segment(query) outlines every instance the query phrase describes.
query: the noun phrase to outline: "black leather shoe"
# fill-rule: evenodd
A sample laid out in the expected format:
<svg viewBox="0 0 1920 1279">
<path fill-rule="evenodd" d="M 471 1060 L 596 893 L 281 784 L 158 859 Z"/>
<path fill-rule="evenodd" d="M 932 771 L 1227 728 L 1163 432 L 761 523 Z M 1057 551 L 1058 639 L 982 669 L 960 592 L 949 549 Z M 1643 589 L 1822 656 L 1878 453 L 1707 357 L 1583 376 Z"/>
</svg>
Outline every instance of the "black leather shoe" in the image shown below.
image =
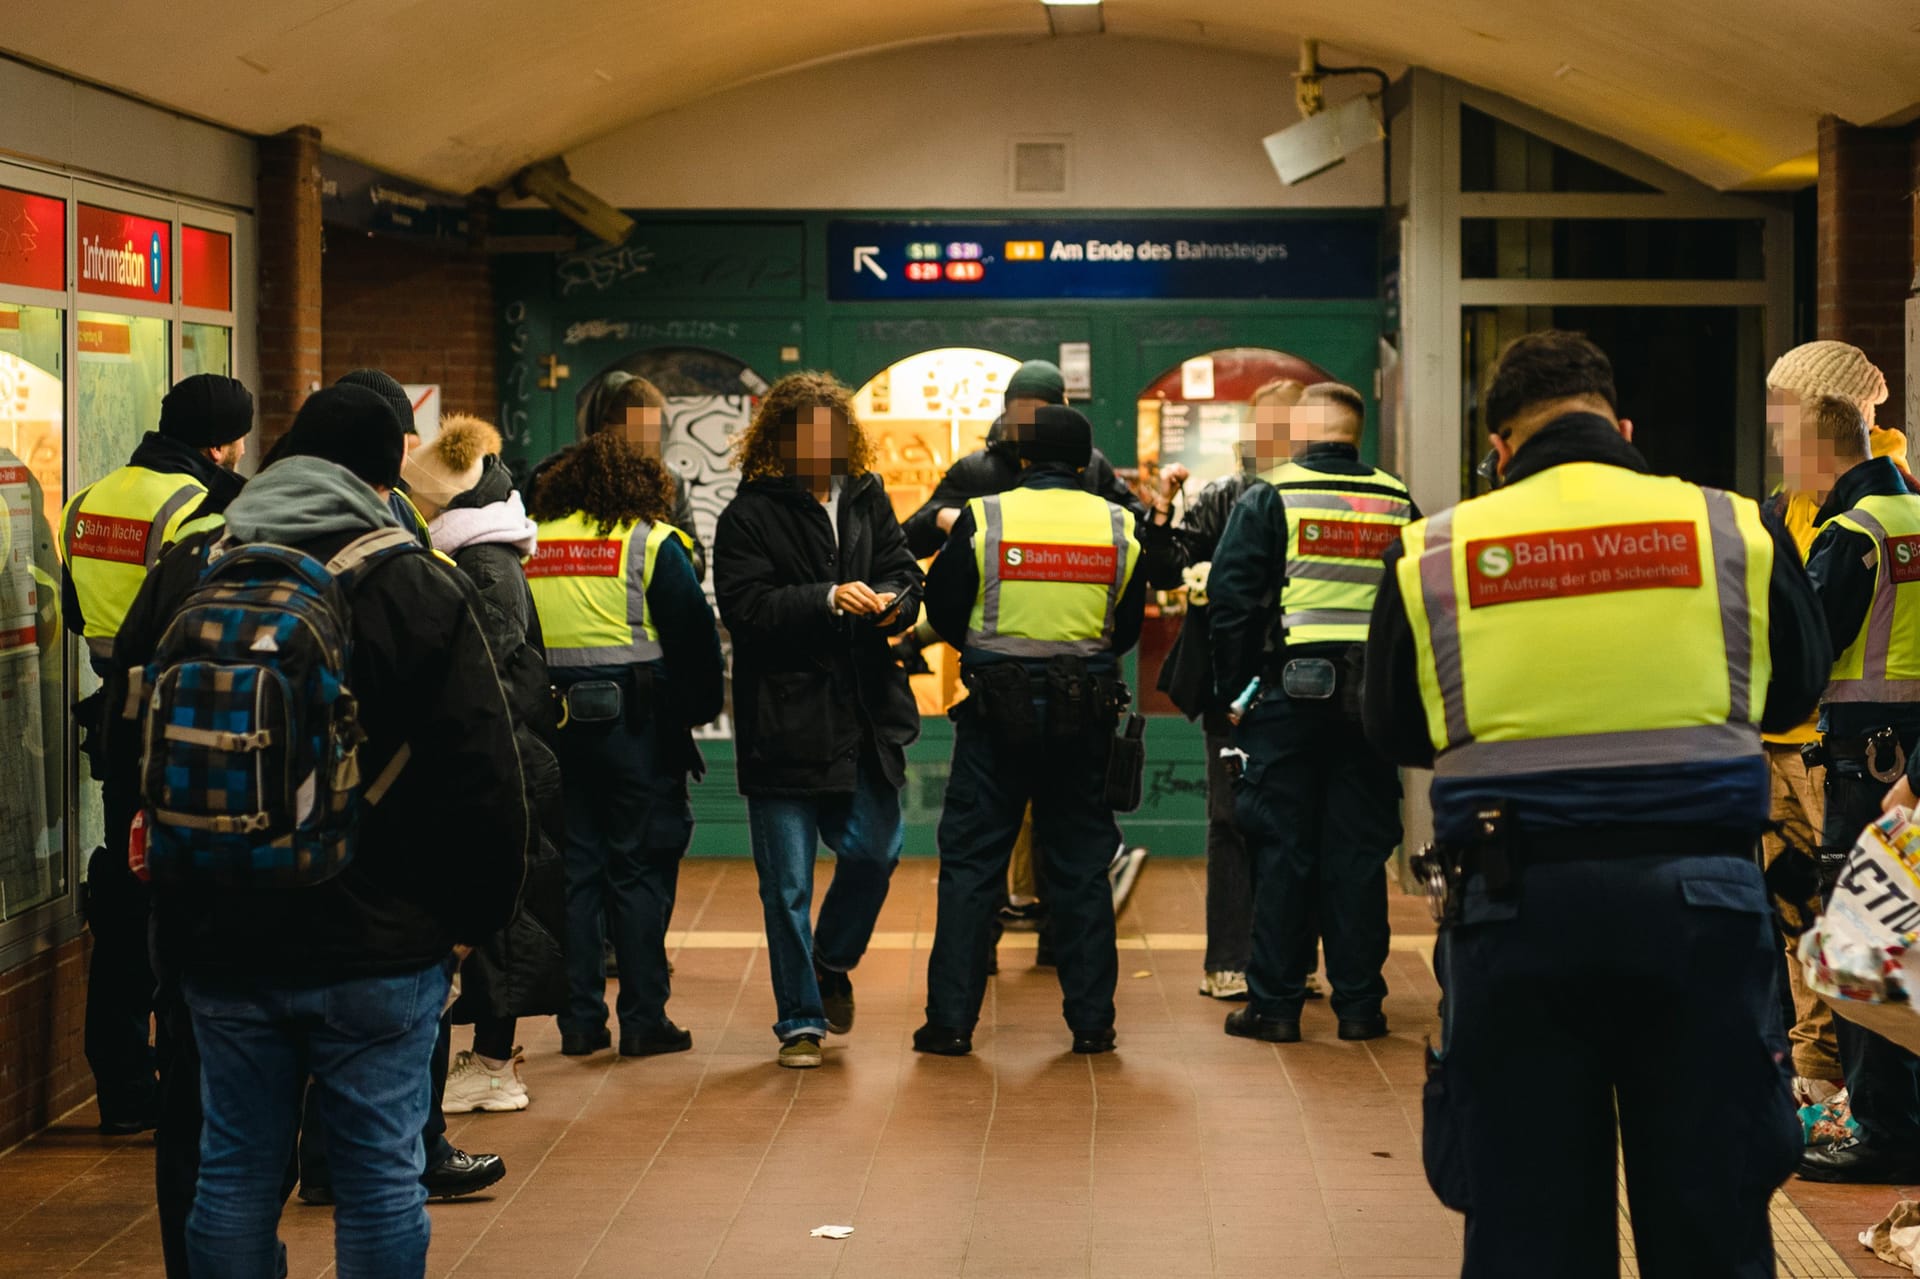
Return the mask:
<svg viewBox="0 0 1920 1279">
<path fill-rule="evenodd" d="M 626 1057 L 643 1057 L 690 1051 L 693 1042 L 691 1033 L 670 1021 L 665 1021 L 660 1025 L 639 1033 L 622 1032 L 619 1045 L 619 1055 Z"/>
<path fill-rule="evenodd" d="M 1115 1047 L 1116 1037 L 1114 1028 L 1110 1026 L 1086 1031 L 1075 1031 L 1072 1044 L 1072 1053 L 1086 1055 L 1102 1054 L 1113 1051 Z"/>
<path fill-rule="evenodd" d="M 116 1136 L 134 1135 L 157 1127 L 154 1117 L 146 1115 L 133 1115 L 124 1117 L 102 1118 L 98 1125 L 98 1132 L 103 1135 Z"/>
<path fill-rule="evenodd" d="M 472 1155 L 454 1148 L 446 1160 L 426 1171 L 420 1179 L 432 1199 L 456 1198 L 476 1193 L 499 1182 L 505 1175 L 504 1161 L 496 1154 Z"/>
<path fill-rule="evenodd" d="M 1920 1158 L 1910 1151 L 1884 1149 L 1870 1145 L 1856 1135 L 1829 1146 L 1811 1147 L 1803 1155 L 1797 1171 L 1802 1180 L 1827 1183 L 1907 1185 L 1920 1183 Z"/>
<path fill-rule="evenodd" d="M 1360 1041 L 1380 1038 L 1388 1035 L 1388 1024 L 1383 1014 L 1369 1018 L 1355 1019 L 1343 1019 L 1339 1021 L 1337 1033 L 1339 1039 L 1347 1041 Z"/>
<path fill-rule="evenodd" d="M 592 1031 L 572 1032 L 563 1031 L 561 1039 L 561 1053 L 566 1056 L 586 1056 L 611 1046 L 613 1041 L 610 1030 L 603 1026 Z"/>
<path fill-rule="evenodd" d="M 849 975 L 815 966 L 816 982 L 820 991 L 827 1029 L 830 1033 L 842 1035 L 849 1033 L 853 1025 L 855 1016 L 855 1003 L 853 989 Z"/>
<path fill-rule="evenodd" d="M 1262 1016 L 1245 1007 L 1227 1014 L 1224 1028 L 1227 1035 L 1275 1043 L 1295 1043 L 1301 1040 L 1299 1019 Z"/>
<path fill-rule="evenodd" d="M 311 1184 L 303 1180 L 298 1187 L 297 1196 L 301 1202 L 310 1206 L 329 1206 L 334 1204 L 335 1200 L 331 1186 Z"/>
<path fill-rule="evenodd" d="M 916 1030 L 913 1036 L 913 1047 L 916 1052 L 928 1054 L 955 1057 L 967 1055 L 973 1051 L 970 1034 L 951 1028 L 928 1023 Z"/>
</svg>

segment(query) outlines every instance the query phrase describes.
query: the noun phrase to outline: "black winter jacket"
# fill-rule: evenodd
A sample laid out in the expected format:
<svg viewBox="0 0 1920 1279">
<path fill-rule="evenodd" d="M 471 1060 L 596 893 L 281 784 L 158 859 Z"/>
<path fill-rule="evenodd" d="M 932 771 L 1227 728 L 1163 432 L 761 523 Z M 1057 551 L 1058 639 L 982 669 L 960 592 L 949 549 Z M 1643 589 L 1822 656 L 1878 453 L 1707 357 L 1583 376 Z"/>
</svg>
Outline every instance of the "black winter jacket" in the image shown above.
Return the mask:
<svg viewBox="0 0 1920 1279">
<path fill-rule="evenodd" d="M 478 597 L 467 578 L 425 552 L 387 559 L 354 583 L 350 597 L 353 646 L 349 675 L 367 737 L 362 758 L 375 774 L 406 743 L 411 759 L 381 804 L 367 812 L 355 860 L 342 874 L 322 885 L 296 890 L 160 887 L 155 893 L 155 956 L 166 973 L 269 977 L 289 982 L 323 984 L 352 978 L 415 971 L 445 959 L 455 944 L 481 944 L 508 923 L 520 894 L 530 818 L 521 773 L 511 714 L 486 643 Z M 167 621 L 196 581 L 214 532 L 188 538 L 163 556 L 149 575 L 117 637 L 108 705 L 124 705 L 127 671 L 148 661 Z M 301 546 L 323 561 L 376 523 L 363 530 L 333 534 Z M 113 732 L 137 731 L 132 723 L 112 717 Z"/>
<path fill-rule="evenodd" d="M 534 818 L 527 853 L 527 869 L 519 908 L 509 925 L 477 948 L 464 966 L 461 995 L 450 1012 L 456 1024 L 484 1017 L 523 1017 L 558 1013 L 564 1001 L 565 870 L 561 854 L 565 828 L 560 766 L 552 744 L 560 716 L 548 676 L 539 622 L 517 544 L 483 540 L 453 547 L 450 556 L 475 587 L 481 607 L 480 619 L 510 708 L 528 802 Z M 495 511 L 507 525 L 506 505 L 513 494 L 512 476 L 498 459 L 490 457 L 476 486 L 451 500 L 447 510 Z"/>
<path fill-rule="evenodd" d="M 918 601 L 909 603 L 887 624 L 833 613 L 828 595 L 835 584 L 864 580 L 874 591 L 899 593 L 924 581 L 878 476 L 867 474 L 846 479 L 840 498 L 837 538 L 823 506 L 807 489 L 784 477 L 743 483 L 717 524 L 714 552 L 714 580 L 719 610 L 732 638 L 735 729 L 740 790 L 744 795 L 797 796 L 852 793 L 860 756 L 870 748 L 891 785 L 903 786 L 905 749 L 920 733 L 920 718 L 907 677 L 894 658 L 886 639 L 915 625 Z"/>
<path fill-rule="evenodd" d="M 1179 634 L 1162 667 L 1158 686 L 1189 720 L 1204 718 L 1207 731 L 1224 734 L 1230 727 L 1214 687 L 1210 646 L 1210 611 L 1208 605 L 1189 603 Z M 1242 470 L 1213 480 L 1191 498 L 1173 537 L 1182 568 L 1210 562 L 1235 504 L 1255 480 Z"/>
</svg>

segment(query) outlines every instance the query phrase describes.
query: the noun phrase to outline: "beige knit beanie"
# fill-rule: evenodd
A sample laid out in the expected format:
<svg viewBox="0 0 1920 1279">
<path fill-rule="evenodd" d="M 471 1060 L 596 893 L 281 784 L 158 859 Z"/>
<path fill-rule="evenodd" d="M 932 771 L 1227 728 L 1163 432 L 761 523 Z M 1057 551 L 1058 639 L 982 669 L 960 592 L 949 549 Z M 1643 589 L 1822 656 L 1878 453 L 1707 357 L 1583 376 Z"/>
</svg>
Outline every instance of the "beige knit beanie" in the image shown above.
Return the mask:
<svg viewBox="0 0 1920 1279">
<path fill-rule="evenodd" d="M 455 498 L 475 486 L 483 473 L 485 457 L 500 453 L 503 439 L 491 425 L 471 415 L 454 414 L 443 417 L 439 432 L 430 444 L 415 449 L 402 463 L 402 475 L 415 502 L 431 520 Z"/>
<path fill-rule="evenodd" d="M 1873 407 L 1888 399 L 1888 387 L 1883 374 L 1858 347 L 1836 340 L 1819 340 L 1793 348 L 1776 361 L 1767 377 L 1768 388 L 1794 391 L 1805 399 L 1825 394 L 1837 396 L 1856 402 L 1871 423 Z"/>
</svg>

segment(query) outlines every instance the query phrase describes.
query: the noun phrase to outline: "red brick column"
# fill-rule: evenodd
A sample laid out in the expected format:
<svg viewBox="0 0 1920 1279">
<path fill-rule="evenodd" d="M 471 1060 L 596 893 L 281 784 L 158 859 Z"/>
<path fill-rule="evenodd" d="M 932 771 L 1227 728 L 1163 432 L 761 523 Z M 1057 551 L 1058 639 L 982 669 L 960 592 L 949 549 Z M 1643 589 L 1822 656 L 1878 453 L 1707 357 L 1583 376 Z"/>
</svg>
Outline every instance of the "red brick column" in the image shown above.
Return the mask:
<svg viewBox="0 0 1920 1279">
<path fill-rule="evenodd" d="M 260 382 L 257 399 L 261 454 L 283 434 L 304 397 L 320 385 L 322 374 L 322 313 L 321 138 L 317 129 L 304 125 L 259 141 L 260 172 L 257 195 L 259 222 L 259 309 L 258 318 Z"/>
<path fill-rule="evenodd" d="M 495 377 L 495 323 L 490 264 L 484 254 L 465 245 L 418 242 L 329 226 L 324 271 L 324 378 L 329 384 L 356 367 L 377 367 L 404 383 L 441 385 L 443 413 L 465 412 L 492 421 L 499 405 Z"/>
<path fill-rule="evenodd" d="M 1861 348 L 1885 373 L 1891 395 L 1878 411 L 1878 425 L 1901 429 L 1907 424 L 1905 311 L 1915 267 L 1915 215 L 1911 199 L 1916 177 L 1915 130 L 1859 128 L 1827 115 L 1819 125 L 1817 328 L 1819 338 L 1843 340 Z"/>
</svg>

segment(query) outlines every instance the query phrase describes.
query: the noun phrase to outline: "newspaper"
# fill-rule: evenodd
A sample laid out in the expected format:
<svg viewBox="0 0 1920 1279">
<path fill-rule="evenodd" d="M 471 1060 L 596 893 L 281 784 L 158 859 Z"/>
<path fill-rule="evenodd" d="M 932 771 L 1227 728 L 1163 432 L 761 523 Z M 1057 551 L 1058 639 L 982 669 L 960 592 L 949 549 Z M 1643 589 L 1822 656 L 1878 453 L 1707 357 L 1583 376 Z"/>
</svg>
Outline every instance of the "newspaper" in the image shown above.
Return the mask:
<svg viewBox="0 0 1920 1279">
<path fill-rule="evenodd" d="M 1823 997 L 1837 1014 L 1911 1051 L 1920 1052 L 1920 1020 L 1911 999 L 1920 989 L 1920 827 L 1909 810 L 1897 807 L 1866 828 L 1852 849 L 1824 911 L 1800 942 L 1799 953 L 1808 987 Z"/>
</svg>

